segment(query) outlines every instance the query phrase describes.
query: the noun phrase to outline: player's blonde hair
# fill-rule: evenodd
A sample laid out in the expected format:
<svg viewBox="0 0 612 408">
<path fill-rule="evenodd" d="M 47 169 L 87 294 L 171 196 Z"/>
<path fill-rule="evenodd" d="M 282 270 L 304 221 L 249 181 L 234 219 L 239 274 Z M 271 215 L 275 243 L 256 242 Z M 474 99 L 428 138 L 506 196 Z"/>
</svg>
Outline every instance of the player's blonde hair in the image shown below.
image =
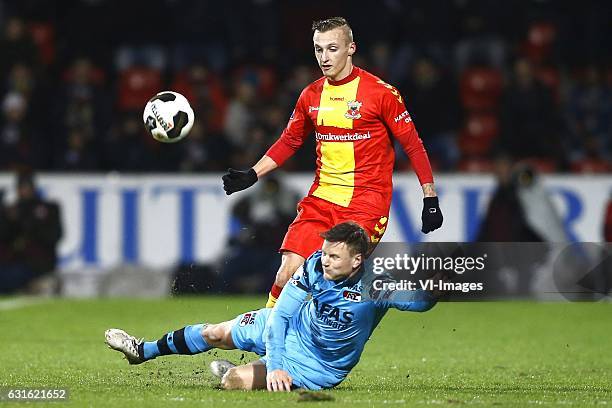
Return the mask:
<svg viewBox="0 0 612 408">
<path fill-rule="evenodd" d="M 312 27 L 312 31 L 326 32 L 336 28 L 342 28 L 345 34 L 347 39 L 347 43 L 351 44 L 354 40 L 352 30 L 346 19 L 342 17 L 332 17 L 330 18 L 324 19 L 313 22 Z"/>
</svg>

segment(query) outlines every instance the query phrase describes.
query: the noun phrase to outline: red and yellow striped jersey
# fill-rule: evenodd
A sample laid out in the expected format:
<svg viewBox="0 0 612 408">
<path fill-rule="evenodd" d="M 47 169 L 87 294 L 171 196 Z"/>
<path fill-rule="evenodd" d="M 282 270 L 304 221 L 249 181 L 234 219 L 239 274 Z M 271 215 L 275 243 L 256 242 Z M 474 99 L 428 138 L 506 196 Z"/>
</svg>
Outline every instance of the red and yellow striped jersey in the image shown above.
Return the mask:
<svg viewBox="0 0 612 408">
<path fill-rule="evenodd" d="M 345 207 L 371 208 L 389 211 L 392 191 L 392 174 L 395 156 L 390 132 L 400 142 L 410 159 L 421 184 L 433 182 L 432 172 L 426 152 L 400 94 L 395 88 L 362 69 L 354 67 L 350 75 L 341 81 L 332 81 L 323 77 L 306 87 L 302 92 L 285 130 L 277 141 L 266 154 L 280 166 L 302 145 L 306 137 L 314 130 L 316 139 L 317 165 L 315 180 L 308 194 Z"/>
</svg>

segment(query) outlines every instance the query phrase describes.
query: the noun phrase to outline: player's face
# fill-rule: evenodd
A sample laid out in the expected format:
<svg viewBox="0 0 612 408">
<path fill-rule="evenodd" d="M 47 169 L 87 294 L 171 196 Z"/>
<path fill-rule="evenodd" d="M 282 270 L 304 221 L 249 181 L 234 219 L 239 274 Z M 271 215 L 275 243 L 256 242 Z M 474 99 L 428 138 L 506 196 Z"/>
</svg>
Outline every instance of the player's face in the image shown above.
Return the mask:
<svg viewBox="0 0 612 408">
<path fill-rule="evenodd" d="M 362 255 L 358 254 L 352 255 L 345 243 L 341 242 L 329 242 L 325 240 L 322 246 L 322 255 L 321 259 L 323 268 L 323 275 L 326 280 L 340 280 L 348 277 L 359 268 L 362 262 Z"/>
<path fill-rule="evenodd" d="M 350 74 L 352 67 L 350 58 L 355 51 L 356 47 L 354 42 L 350 42 L 344 29 L 340 28 L 335 28 L 325 32 L 315 31 L 313 37 L 315 56 L 324 76 L 332 80 L 341 80 Z"/>
</svg>

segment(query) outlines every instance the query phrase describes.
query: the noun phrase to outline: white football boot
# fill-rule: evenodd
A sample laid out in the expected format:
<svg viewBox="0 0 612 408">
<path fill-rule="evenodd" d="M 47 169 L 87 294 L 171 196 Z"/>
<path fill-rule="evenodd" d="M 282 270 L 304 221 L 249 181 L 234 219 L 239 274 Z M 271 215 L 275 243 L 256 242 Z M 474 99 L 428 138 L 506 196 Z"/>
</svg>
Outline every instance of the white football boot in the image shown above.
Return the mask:
<svg viewBox="0 0 612 408">
<path fill-rule="evenodd" d="M 227 360 L 215 360 L 210 363 L 210 369 L 213 375 L 221 379 L 231 368 L 236 367 L 236 365 Z"/>
<path fill-rule="evenodd" d="M 105 331 L 105 343 L 112 349 L 123 353 L 125 357 L 131 365 L 143 363 L 145 361 L 144 357 L 140 355 L 139 348 L 143 341 L 143 339 L 139 340 L 120 329 L 109 329 Z"/>
</svg>

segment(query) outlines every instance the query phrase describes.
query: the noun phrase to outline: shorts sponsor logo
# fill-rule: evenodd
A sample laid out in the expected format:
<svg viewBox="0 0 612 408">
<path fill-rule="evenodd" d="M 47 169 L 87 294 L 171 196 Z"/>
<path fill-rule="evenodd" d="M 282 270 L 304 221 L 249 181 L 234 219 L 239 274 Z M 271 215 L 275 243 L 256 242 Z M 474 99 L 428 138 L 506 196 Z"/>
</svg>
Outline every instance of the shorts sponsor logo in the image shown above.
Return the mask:
<svg viewBox="0 0 612 408">
<path fill-rule="evenodd" d="M 243 327 L 250 324 L 254 324 L 256 315 L 257 315 L 257 312 L 248 312 L 250 313 L 245 313 L 239 324 L 242 328 Z"/>
<path fill-rule="evenodd" d="M 361 300 L 361 294 L 359 293 L 346 290 L 344 291 L 343 292 L 343 298 L 346 300 L 354 302 L 360 302 Z"/>
</svg>

